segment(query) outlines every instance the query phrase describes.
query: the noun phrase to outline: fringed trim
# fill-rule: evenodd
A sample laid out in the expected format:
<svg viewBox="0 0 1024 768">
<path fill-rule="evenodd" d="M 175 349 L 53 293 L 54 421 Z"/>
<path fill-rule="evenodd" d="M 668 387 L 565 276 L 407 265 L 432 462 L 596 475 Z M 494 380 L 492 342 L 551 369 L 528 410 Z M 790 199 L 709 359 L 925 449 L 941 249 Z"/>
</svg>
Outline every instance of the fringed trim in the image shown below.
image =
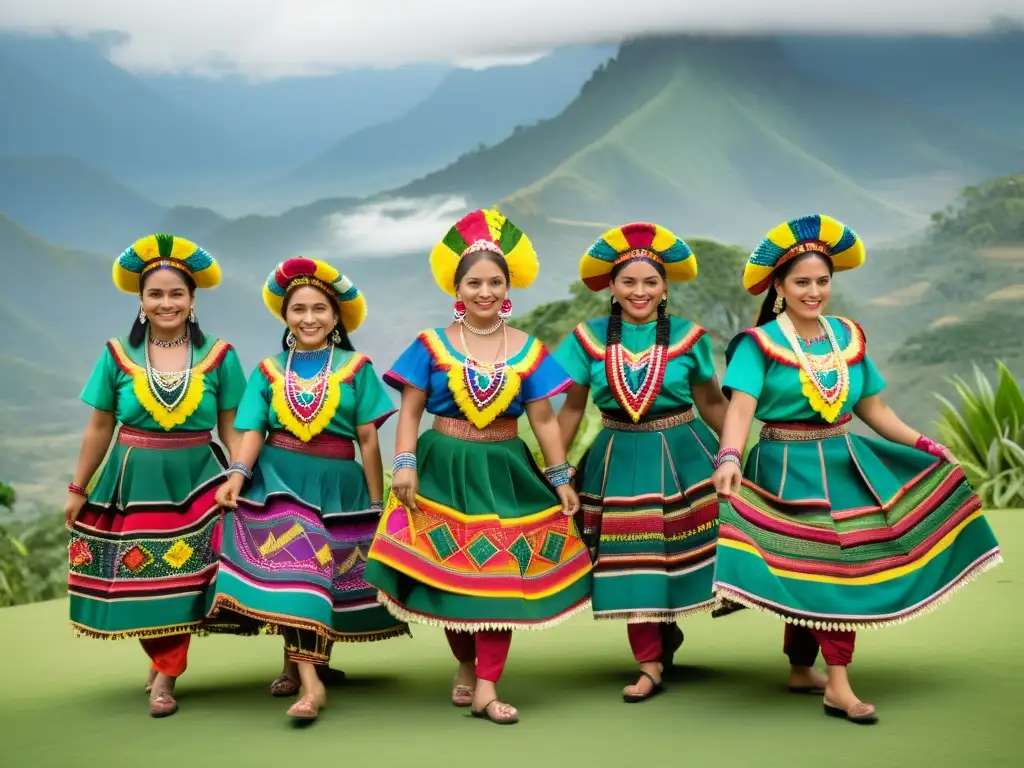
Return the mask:
<svg viewBox="0 0 1024 768">
<path fill-rule="evenodd" d="M 245 607 L 233 598 L 217 595 L 207 618 L 213 619 L 220 610 L 227 610 L 263 623 L 266 629 L 265 635 L 281 635 L 284 628 L 291 628 L 310 631 L 333 642 L 349 643 L 378 641 L 400 636 L 412 636 L 409 626 L 402 626 L 380 631 L 359 634 L 351 633 L 339 633 L 319 623 L 290 617 L 284 617 L 258 612 Z"/>
<path fill-rule="evenodd" d="M 458 631 L 470 632 L 511 630 L 520 631 L 536 631 L 550 629 L 591 608 L 590 598 L 586 599 L 569 610 L 548 620 L 541 622 L 493 621 L 472 622 L 451 620 L 410 611 L 382 592 L 378 592 L 378 602 L 382 604 L 393 617 L 408 624 L 419 624 Z"/>
<path fill-rule="evenodd" d="M 997 550 L 969 569 L 936 598 L 906 614 L 890 619 L 834 622 L 835 621 L 789 616 L 783 614 L 727 587 L 715 586 L 716 597 L 714 601 L 716 609 L 724 606 L 725 600 L 740 604 L 745 607 L 773 615 L 786 623 L 817 630 L 830 631 L 856 631 L 885 628 L 901 625 L 932 612 L 949 601 L 953 594 L 986 572 L 1001 564 L 1004 560 Z"/>
<path fill-rule="evenodd" d="M 660 611 L 600 612 L 594 612 L 593 618 L 600 621 L 611 620 L 626 621 L 627 624 L 636 624 L 657 622 L 662 623 L 670 623 L 682 618 L 710 612 L 715 606 L 715 600 L 712 599 L 700 604 L 683 608 Z"/>
<path fill-rule="evenodd" d="M 201 621 L 179 624 L 166 627 L 137 629 L 114 632 L 106 632 L 88 627 L 72 620 L 69 622 L 77 637 L 105 640 L 140 639 L 152 639 L 182 634 L 205 635 L 210 633 L 201 628 Z"/>
</svg>

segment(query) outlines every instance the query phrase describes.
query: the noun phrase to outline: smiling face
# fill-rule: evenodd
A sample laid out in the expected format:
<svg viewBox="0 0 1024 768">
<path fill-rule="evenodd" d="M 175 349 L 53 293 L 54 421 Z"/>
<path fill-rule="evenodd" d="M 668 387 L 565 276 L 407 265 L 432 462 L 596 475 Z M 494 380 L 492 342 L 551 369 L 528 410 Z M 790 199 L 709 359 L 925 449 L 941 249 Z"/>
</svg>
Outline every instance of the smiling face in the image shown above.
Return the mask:
<svg viewBox="0 0 1024 768">
<path fill-rule="evenodd" d="M 285 321 L 289 329 L 296 339 L 296 347 L 300 350 L 314 350 L 322 348 L 338 323 L 339 318 L 334 303 L 321 291 L 314 287 L 306 285 L 295 289 L 288 294 L 285 301 Z"/>
<path fill-rule="evenodd" d="M 183 276 L 178 270 L 169 268 L 159 268 L 146 275 L 140 297 L 142 308 L 152 328 L 169 337 L 184 336 L 186 323 L 193 304 L 193 297 Z"/>
<path fill-rule="evenodd" d="M 785 300 L 785 308 L 792 318 L 807 321 L 814 321 L 821 315 L 831 295 L 832 277 L 829 261 L 817 255 L 803 257 L 791 267 L 781 283 L 776 282 L 776 290 Z"/>
<path fill-rule="evenodd" d="M 466 305 L 467 319 L 473 327 L 484 328 L 491 326 L 497 319 L 500 307 L 508 292 L 508 284 L 504 272 L 492 258 L 481 258 L 466 271 L 457 287 L 457 296 Z"/>
<path fill-rule="evenodd" d="M 667 296 L 667 286 L 665 281 L 651 263 L 639 260 L 628 264 L 616 274 L 609 287 L 611 294 L 622 307 L 623 315 L 636 324 L 642 324 L 653 320 L 657 315 L 658 304 Z"/>
</svg>

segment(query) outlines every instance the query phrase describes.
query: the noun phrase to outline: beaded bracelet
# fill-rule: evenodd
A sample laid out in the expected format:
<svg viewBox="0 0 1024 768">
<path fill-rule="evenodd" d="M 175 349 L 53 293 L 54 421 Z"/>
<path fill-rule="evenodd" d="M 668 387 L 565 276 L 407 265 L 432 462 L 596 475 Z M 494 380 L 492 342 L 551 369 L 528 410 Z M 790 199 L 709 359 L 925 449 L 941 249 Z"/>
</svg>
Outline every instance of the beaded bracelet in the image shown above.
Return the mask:
<svg viewBox="0 0 1024 768">
<path fill-rule="evenodd" d="M 408 468 L 417 469 L 417 460 L 415 455 L 411 452 L 401 452 L 395 456 L 393 463 L 392 470 L 393 475 L 397 470 Z"/>
<path fill-rule="evenodd" d="M 251 471 L 243 464 L 239 462 L 233 462 L 227 470 L 227 474 L 235 474 L 233 473 L 241 474 L 246 480 L 252 480 L 253 476 Z"/>
<path fill-rule="evenodd" d="M 544 472 L 548 480 L 553 487 L 569 484 L 571 479 L 570 472 L 571 465 L 567 462 L 561 464 L 546 468 Z"/>
<path fill-rule="evenodd" d="M 68 484 L 68 488 L 67 489 L 70 493 L 81 496 L 88 499 L 88 494 L 86 490 L 80 486 L 72 482 Z"/>
<path fill-rule="evenodd" d="M 742 459 L 740 451 L 734 448 L 726 448 L 721 450 L 720 450 L 714 462 L 716 468 L 727 462 L 733 463 L 737 466 L 742 468 Z"/>
<path fill-rule="evenodd" d="M 384 505 L 383 501 L 372 501 L 370 507 L 370 511 L 380 513 L 384 511 Z"/>
</svg>

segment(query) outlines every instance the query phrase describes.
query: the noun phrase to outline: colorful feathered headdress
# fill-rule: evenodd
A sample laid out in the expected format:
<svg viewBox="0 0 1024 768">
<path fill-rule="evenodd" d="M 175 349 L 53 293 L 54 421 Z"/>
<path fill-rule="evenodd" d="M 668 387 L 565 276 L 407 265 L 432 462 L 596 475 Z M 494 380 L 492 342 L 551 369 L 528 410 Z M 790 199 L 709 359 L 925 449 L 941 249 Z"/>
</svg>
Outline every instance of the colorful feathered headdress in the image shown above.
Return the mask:
<svg viewBox="0 0 1024 768">
<path fill-rule="evenodd" d="M 143 276 L 151 270 L 163 267 L 174 268 L 189 276 L 199 289 L 215 288 L 221 282 L 221 268 L 211 255 L 191 241 L 168 234 L 154 234 L 138 240 L 116 259 L 113 266 L 113 281 L 116 287 L 125 293 L 138 294 Z"/>
<path fill-rule="evenodd" d="M 503 256 L 509 268 L 511 288 L 522 289 L 529 287 L 539 274 L 539 264 L 536 252 L 528 237 L 498 211 L 485 209 L 471 212 L 454 225 L 445 236 L 432 250 L 430 257 L 431 271 L 438 286 L 450 296 L 456 296 L 454 277 L 460 261 L 466 254 L 485 249 Z"/>
<path fill-rule="evenodd" d="M 780 225 L 769 232 L 766 237 L 751 253 L 744 271 L 743 282 L 745 289 L 755 295 L 763 293 L 770 285 L 775 272 L 782 264 L 808 251 L 821 253 L 831 258 L 835 272 L 861 267 L 865 260 L 865 251 L 862 241 L 853 231 L 833 218 L 823 215 L 811 215 L 795 219 Z"/>
<path fill-rule="evenodd" d="M 289 290 L 302 285 L 309 285 L 320 289 L 336 302 L 342 325 L 348 333 L 354 332 L 365 320 L 367 309 L 365 298 L 354 284 L 331 265 L 319 260 L 297 257 L 281 262 L 269 275 L 263 289 L 264 301 L 269 310 L 280 320 L 284 320 L 284 300 Z"/>
<path fill-rule="evenodd" d="M 648 260 L 664 268 L 667 281 L 682 282 L 694 279 L 697 274 L 696 258 L 689 246 L 669 230 L 651 223 L 632 223 L 608 231 L 590 248 L 580 261 L 580 278 L 589 289 L 596 292 L 608 287 L 613 268 L 618 264 L 636 260 Z"/>
</svg>

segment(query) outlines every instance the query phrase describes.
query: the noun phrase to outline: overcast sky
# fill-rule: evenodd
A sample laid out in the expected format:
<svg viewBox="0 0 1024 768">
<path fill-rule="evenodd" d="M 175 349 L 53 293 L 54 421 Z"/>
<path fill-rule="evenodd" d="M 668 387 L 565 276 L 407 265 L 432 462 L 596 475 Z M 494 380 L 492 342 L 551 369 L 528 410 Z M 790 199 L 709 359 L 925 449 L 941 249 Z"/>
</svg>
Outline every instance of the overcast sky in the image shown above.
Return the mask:
<svg viewBox="0 0 1024 768">
<path fill-rule="evenodd" d="M 898 34 L 913 32 L 958 34 L 982 31 L 997 17 L 1024 22 L 1024 0 L 499 0 L 489 3 L 476 0 L 0 0 L 0 28 L 41 32 L 58 30 L 77 35 L 100 31 L 120 31 L 127 36 L 110 58 L 134 72 L 242 72 L 261 79 L 363 66 L 392 66 L 419 61 L 494 62 L 509 54 L 521 56 L 565 44 L 616 41 L 640 34 L 684 31 L 730 33 L 811 32 L 821 34 L 879 33 Z"/>
</svg>

